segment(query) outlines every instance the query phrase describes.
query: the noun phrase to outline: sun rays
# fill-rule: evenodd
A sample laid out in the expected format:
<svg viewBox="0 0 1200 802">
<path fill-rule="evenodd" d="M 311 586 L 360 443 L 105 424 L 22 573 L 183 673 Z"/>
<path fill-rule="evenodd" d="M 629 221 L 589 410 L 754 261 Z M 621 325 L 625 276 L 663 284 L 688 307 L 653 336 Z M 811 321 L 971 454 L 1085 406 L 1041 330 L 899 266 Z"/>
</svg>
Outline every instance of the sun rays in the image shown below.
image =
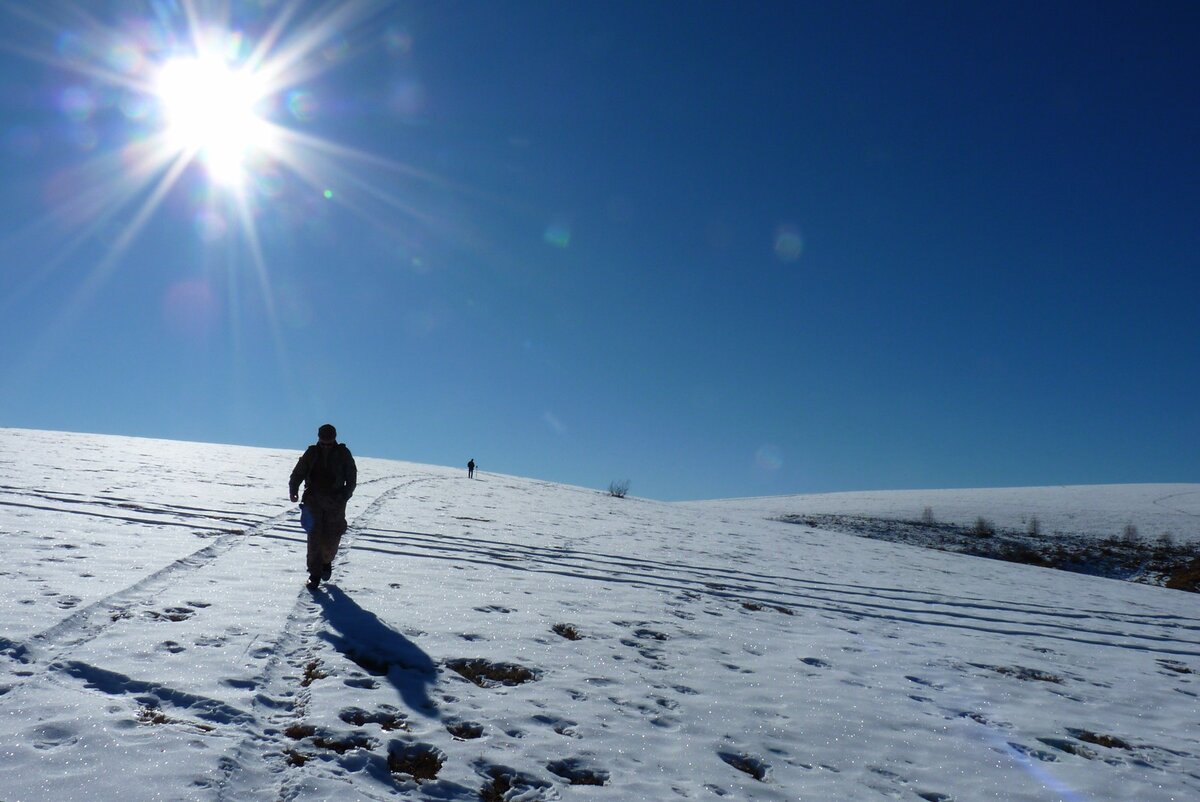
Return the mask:
<svg viewBox="0 0 1200 802">
<path fill-rule="evenodd" d="M 438 177 L 317 132 L 323 106 L 336 110 L 343 99 L 332 94 L 336 81 L 324 81 L 324 96 L 313 88 L 352 55 L 388 46 L 381 17 L 395 8 L 376 0 L 359 0 L 314 6 L 291 2 L 274 6 L 190 0 L 168 3 L 148 2 L 132 15 L 126 3 L 116 16 L 102 18 L 91 4 L 51 1 L 35 8 L 0 3 L 0 15 L 12 23 L 0 37 L 0 48 L 54 69 L 54 102 L 70 126 L 78 155 L 46 179 L 45 221 L 69 233 L 25 280 L 32 286 L 60 267 L 69 254 L 100 244 L 103 250 L 58 306 L 57 336 L 63 336 L 108 280 L 119 271 L 140 269 L 126 257 L 163 215 L 191 221 L 206 272 L 252 270 L 261 308 L 273 333 L 281 368 L 288 361 L 276 311 L 277 288 L 272 278 L 272 235 L 310 220 L 315 204 L 336 203 L 370 225 L 395 232 L 402 226 L 428 224 L 405 195 L 406 187 L 438 185 Z M 180 276 L 178 282 L 195 281 L 195 276 Z"/>
</svg>

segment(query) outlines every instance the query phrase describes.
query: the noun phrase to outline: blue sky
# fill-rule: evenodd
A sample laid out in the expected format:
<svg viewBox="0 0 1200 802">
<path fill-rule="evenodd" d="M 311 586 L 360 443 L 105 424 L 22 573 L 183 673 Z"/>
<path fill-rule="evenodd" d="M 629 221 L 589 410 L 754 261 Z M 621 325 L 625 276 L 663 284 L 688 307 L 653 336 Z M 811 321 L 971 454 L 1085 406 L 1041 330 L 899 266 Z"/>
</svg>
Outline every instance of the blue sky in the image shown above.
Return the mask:
<svg viewBox="0 0 1200 802">
<path fill-rule="evenodd" d="M 302 449 L 328 420 L 357 454 L 512 473 L 599 488 L 627 477 L 633 494 L 666 500 L 857 489 L 1200 481 L 1200 338 L 1197 323 L 1200 257 L 1200 9 L 1195 4 L 953 3 L 235 3 L 227 16 L 214 4 L 163 1 L 0 6 L 0 263 L 5 291 L 0 301 L 0 424 Z M 228 67 L 271 75 L 253 109 L 277 134 L 248 149 L 238 178 L 219 184 L 204 153 L 192 159 L 156 75 L 194 50 L 187 10 Z"/>
</svg>

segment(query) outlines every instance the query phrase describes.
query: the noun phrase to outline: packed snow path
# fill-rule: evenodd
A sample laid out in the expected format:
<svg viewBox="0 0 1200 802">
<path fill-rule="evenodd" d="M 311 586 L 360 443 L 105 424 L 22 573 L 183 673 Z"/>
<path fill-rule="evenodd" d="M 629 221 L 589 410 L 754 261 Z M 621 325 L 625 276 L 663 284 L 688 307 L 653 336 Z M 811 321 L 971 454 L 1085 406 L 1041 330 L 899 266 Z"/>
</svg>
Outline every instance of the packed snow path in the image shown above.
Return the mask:
<svg viewBox="0 0 1200 802">
<path fill-rule="evenodd" d="M 717 505 L 667 505 L 516 478 L 359 458 L 362 482 L 348 512 L 352 523 L 329 583 L 313 594 L 304 587 L 304 543 L 294 507 L 282 500 L 296 453 L 7 430 L 0 460 L 0 526 L 8 553 L 0 569 L 0 761 L 5 767 L 3 802 L 80 799 L 310 800 L 331 799 L 821 799 L 1190 800 L 1200 791 L 1200 622 L 1193 595 L 875 542 L 779 523 Z"/>
</svg>

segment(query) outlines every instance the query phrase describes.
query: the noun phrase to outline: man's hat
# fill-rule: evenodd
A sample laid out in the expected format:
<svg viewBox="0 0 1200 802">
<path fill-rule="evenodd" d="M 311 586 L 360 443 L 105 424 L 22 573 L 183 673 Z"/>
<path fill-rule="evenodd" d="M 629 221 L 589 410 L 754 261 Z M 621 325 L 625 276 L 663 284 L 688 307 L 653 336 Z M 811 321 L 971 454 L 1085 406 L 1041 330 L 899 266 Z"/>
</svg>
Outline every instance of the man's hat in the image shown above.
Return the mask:
<svg viewBox="0 0 1200 802">
<path fill-rule="evenodd" d="M 335 427 L 331 424 L 326 423 L 318 428 L 318 438 L 320 442 L 331 443 L 335 442 L 337 434 Z"/>
</svg>

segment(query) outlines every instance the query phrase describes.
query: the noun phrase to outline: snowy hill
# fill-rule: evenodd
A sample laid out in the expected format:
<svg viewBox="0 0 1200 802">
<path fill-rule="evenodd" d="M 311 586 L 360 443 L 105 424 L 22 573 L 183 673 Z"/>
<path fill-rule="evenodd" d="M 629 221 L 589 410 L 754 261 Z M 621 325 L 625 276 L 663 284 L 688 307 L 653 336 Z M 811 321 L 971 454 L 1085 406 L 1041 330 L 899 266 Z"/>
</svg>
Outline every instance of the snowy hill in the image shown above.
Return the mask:
<svg viewBox="0 0 1200 802">
<path fill-rule="evenodd" d="M 1167 535 L 1180 542 L 1200 542 L 1200 484 L 1137 484 L 949 490 L 916 490 L 837 493 L 721 500 L 701 503 L 763 517 L 777 517 L 802 514 L 864 516 L 894 520 L 919 520 L 927 509 L 938 520 L 967 526 L 981 516 L 1004 528 L 1024 530 L 1033 518 L 1037 518 L 1044 532 L 1087 535 L 1097 538 L 1121 536 L 1128 525 L 1134 525 L 1142 537 L 1151 540 Z"/>
<path fill-rule="evenodd" d="M 313 594 L 304 588 L 303 537 L 285 482 L 299 451 L 287 451 L 0 429 L 0 534 L 7 549 L 0 565 L 0 798 L 7 802 L 78 800 L 639 800 L 698 799 L 777 800 L 1184 800 L 1200 794 L 1200 618 L 1194 594 L 928 550 L 770 520 L 774 514 L 825 513 L 914 517 L 929 505 L 940 518 L 1037 514 L 1047 528 L 1104 534 L 1132 520 L 1151 537 L 1167 526 L 1181 539 L 1194 531 L 1200 487 L 1114 488 L 1083 501 L 1078 490 L 942 491 L 937 495 L 839 494 L 837 510 L 798 507 L 798 498 L 664 504 L 507 476 L 360 458 L 360 484 L 332 582 Z"/>
</svg>

